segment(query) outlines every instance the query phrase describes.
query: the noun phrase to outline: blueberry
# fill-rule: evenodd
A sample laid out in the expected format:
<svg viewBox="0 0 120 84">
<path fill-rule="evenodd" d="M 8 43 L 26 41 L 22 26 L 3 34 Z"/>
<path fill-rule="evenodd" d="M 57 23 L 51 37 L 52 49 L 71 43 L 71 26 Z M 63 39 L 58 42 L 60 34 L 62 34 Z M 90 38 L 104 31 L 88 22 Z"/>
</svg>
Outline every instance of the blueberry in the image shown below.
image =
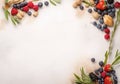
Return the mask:
<svg viewBox="0 0 120 84">
<path fill-rule="evenodd" d="M 79 8 L 82 10 L 84 10 L 84 8 L 81 4 Z"/>
<path fill-rule="evenodd" d="M 18 5 L 17 3 L 17 8 L 20 9 L 21 8 L 19 3 Z"/>
<path fill-rule="evenodd" d="M 102 26 L 99 24 L 97 26 L 98 29 L 101 29 Z"/>
<path fill-rule="evenodd" d="M 117 71 L 113 70 L 110 72 L 114 75 L 117 73 L 115 72 Z"/>
<path fill-rule="evenodd" d="M 91 62 L 95 62 L 95 58 L 91 58 Z"/>
<path fill-rule="evenodd" d="M 102 14 L 102 11 L 100 10 L 96 11 L 100 14 Z"/>
<path fill-rule="evenodd" d="M 13 8 L 17 8 L 17 4 L 13 4 Z"/>
<path fill-rule="evenodd" d="M 111 13 L 113 11 L 110 9 L 109 8 L 108 13 Z"/>
<path fill-rule="evenodd" d="M 96 81 L 98 78 L 92 71 L 90 74 L 89 72 L 89 77 L 90 77 L 92 81 Z"/>
<path fill-rule="evenodd" d="M 99 68 L 98 70 L 101 74 L 103 72 L 103 68 Z"/>
<path fill-rule="evenodd" d="M 102 61 L 100 61 L 99 64 L 102 68 L 104 66 L 104 62 Z"/>
<path fill-rule="evenodd" d="M 97 26 L 97 22 L 94 21 L 93 24 L 95 26 Z"/>
<path fill-rule="evenodd" d="M 94 11 L 97 12 L 99 10 L 96 8 L 94 8 Z"/>
<path fill-rule="evenodd" d="M 92 9 L 88 9 L 88 12 L 91 13 L 92 13 Z"/>
<path fill-rule="evenodd" d="M 95 0 L 95 4 L 98 4 L 99 0 Z"/>
<path fill-rule="evenodd" d="M 98 80 L 98 84 L 102 84 L 102 81 L 100 80 Z"/>
<path fill-rule="evenodd" d="M 110 4 L 114 3 L 114 0 L 108 0 L 106 1 Z"/>
<path fill-rule="evenodd" d="M 99 21 L 102 25 L 104 23 L 103 19 L 99 19 Z"/>
<path fill-rule="evenodd" d="M 31 13 L 33 12 L 29 11 L 26 13 L 30 16 L 33 14 Z"/>
<path fill-rule="evenodd" d="M 112 12 L 115 12 L 116 11 L 114 7 L 112 10 Z"/>
<path fill-rule="evenodd" d="M 21 8 L 27 5 L 27 4 L 26 0 L 25 2 L 21 2 L 20 5 Z"/>
<path fill-rule="evenodd" d="M 107 25 L 105 24 L 103 24 L 103 29 L 106 29 L 107 27 Z"/>
<path fill-rule="evenodd" d="M 99 70 L 96 70 L 94 71 L 96 75 L 99 75 Z"/>
<path fill-rule="evenodd" d="M 113 12 L 112 12 L 107 15 L 110 15 L 113 19 L 115 17 L 115 13 Z"/>
<path fill-rule="evenodd" d="M 103 11 L 104 15 L 109 13 L 106 11 L 108 10 L 105 10 Z"/>
<path fill-rule="evenodd" d="M 45 6 L 48 6 L 50 4 L 48 3 L 50 2 L 46 1 L 44 2 Z"/>
<path fill-rule="evenodd" d="M 39 2 L 38 5 L 40 8 L 44 5 L 43 4 L 42 2 Z"/>
</svg>

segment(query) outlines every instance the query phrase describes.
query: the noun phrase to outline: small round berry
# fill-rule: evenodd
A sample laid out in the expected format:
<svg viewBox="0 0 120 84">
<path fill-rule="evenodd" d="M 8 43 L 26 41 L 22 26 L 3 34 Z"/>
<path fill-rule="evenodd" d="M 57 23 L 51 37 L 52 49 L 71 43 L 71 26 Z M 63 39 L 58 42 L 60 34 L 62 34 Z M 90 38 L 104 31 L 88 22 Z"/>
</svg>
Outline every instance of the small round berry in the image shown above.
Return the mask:
<svg viewBox="0 0 120 84">
<path fill-rule="evenodd" d="M 95 62 L 95 58 L 91 58 L 91 62 Z"/>
<path fill-rule="evenodd" d="M 107 27 L 107 25 L 105 24 L 103 24 L 103 28 L 106 29 Z"/>
<path fill-rule="evenodd" d="M 97 26 L 98 29 L 101 29 L 102 26 L 99 24 Z"/>
<path fill-rule="evenodd" d="M 101 73 L 103 72 L 103 68 L 102 67 L 97 70 Z"/>
<path fill-rule="evenodd" d="M 99 20 L 100 24 L 103 24 L 104 23 L 103 19 L 101 19 Z"/>
<path fill-rule="evenodd" d="M 48 0 L 47 2 L 46 0 L 44 3 L 45 6 L 48 6 L 49 4 Z"/>
<path fill-rule="evenodd" d="M 92 13 L 92 9 L 88 9 L 88 12 L 91 13 Z"/>
<path fill-rule="evenodd" d="M 39 2 L 38 5 L 40 8 L 43 7 L 43 3 L 41 2 Z"/>
<path fill-rule="evenodd" d="M 81 9 L 79 10 L 84 10 L 84 8 L 81 4 L 79 8 Z"/>
<path fill-rule="evenodd" d="M 97 22 L 94 21 L 92 24 L 95 26 L 97 26 Z"/>
<path fill-rule="evenodd" d="M 102 61 L 100 61 L 99 64 L 102 68 L 104 66 L 104 62 Z"/>
<path fill-rule="evenodd" d="M 109 34 L 105 34 L 104 38 L 107 40 L 111 39 L 110 38 L 110 35 Z"/>
<path fill-rule="evenodd" d="M 107 27 L 105 30 L 104 28 L 104 32 L 108 34 L 110 33 L 110 31 Z"/>
<path fill-rule="evenodd" d="M 17 8 L 17 4 L 13 4 L 13 8 Z"/>
<path fill-rule="evenodd" d="M 30 16 L 33 14 L 31 13 L 33 12 L 29 11 L 26 13 Z"/>
</svg>

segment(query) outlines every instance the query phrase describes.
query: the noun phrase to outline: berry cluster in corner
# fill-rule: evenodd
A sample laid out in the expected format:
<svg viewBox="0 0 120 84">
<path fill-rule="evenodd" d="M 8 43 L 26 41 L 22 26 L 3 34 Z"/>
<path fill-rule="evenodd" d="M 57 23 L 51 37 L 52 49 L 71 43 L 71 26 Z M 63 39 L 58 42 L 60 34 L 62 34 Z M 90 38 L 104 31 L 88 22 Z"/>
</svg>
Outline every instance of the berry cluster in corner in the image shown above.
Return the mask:
<svg viewBox="0 0 120 84">
<path fill-rule="evenodd" d="M 114 19 L 116 16 L 116 10 L 120 8 L 120 2 L 117 1 L 116 3 L 114 0 L 87 0 L 89 1 L 85 0 L 75 0 L 74 4 L 73 5 L 74 8 L 78 8 L 79 7 L 81 11 L 84 10 L 84 7 L 88 8 L 88 13 L 90 13 L 93 17 L 95 20 L 95 21 L 91 23 L 98 29 L 104 32 L 105 32 L 104 38 L 107 40 L 111 39 L 110 38 L 110 27 L 113 27 L 114 25 Z"/>
</svg>

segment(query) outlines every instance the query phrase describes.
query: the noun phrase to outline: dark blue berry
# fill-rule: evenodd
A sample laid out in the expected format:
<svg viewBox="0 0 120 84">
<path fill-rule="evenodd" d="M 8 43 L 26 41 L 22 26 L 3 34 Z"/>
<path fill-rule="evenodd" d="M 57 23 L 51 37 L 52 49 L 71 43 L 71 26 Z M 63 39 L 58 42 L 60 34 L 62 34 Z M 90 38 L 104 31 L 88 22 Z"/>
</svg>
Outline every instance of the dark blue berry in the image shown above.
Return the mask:
<svg viewBox="0 0 120 84">
<path fill-rule="evenodd" d="M 17 4 L 13 4 L 13 8 L 17 8 Z"/>
<path fill-rule="evenodd" d="M 107 27 L 107 25 L 105 24 L 103 24 L 103 29 L 106 29 Z"/>
<path fill-rule="evenodd" d="M 96 8 L 94 8 L 94 11 L 97 12 L 99 10 Z"/>
<path fill-rule="evenodd" d="M 113 4 L 114 2 L 114 0 L 108 0 L 106 1 L 110 4 Z"/>
<path fill-rule="evenodd" d="M 100 10 L 96 11 L 100 14 L 102 14 L 102 11 Z"/>
<path fill-rule="evenodd" d="M 96 75 L 99 75 L 99 70 L 96 70 L 94 71 Z"/>
<path fill-rule="evenodd" d="M 91 58 L 91 62 L 95 62 L 95 58 Z"/>
<path fill-rule="evenodd" d="M 44 5 L 43 4 L 42 2 L 39 2 L 38 5 L 40 8 Z"/>
<path fill-rule="evenodd" d="M 48 6 L 50 4 L 48 3 L 50 2 L 46 1 L 44 2 L 45 6 Z"/>
<path fill-rule="evenodd" d="M 102 25 L 104 23 L 103 19 L 99 19 L 99 21 Z"/>
<path fill-rule="evenodd" d="M 113 19 L 115 17 L 115 13 L 113 12 L 112 12 L 107 15 L 110 15 Z"/>
<path fill-rule="evenodd" d="M 31 13 L 33 12 L 29 11 L 26 13 L 30 16 L 33 14 Z"/>
<path fill-rule="evenodd" d="M 102 68 L 104 66 L 104 62 L 102 61 L 100 61 L 99 64 Z"/>
<path fill-rule="evenodd" d="M 92 9 L 88 9 L 88 12 L 91 13 L 92 13 Z"/>
<path fill-rule="evenodd" d="M 84 10 L 84 8 L 81 4 L 79 8 L 81 9 L 79 10 Z"/>
<path fill-rule="evenodd" d="M 93 24 L 95 26 L 97 26 L 97 22 L 94 21 Z"/>
<path fill-rule="evenodd" d="M 92 81 L 96 81 L 98 78 L 92 71 L 90 74 L 89 72 L 89 77 L 90 77 Z"/>
<path fill-rule="evenodd" d="M 97 28 L 100 29 L 101 29 L 102 26 L 99 24 L 97 24 Z"/>
<path fill-rule="evenodd" d="M 101 73 L 103 72 L 103 68 L 102 67 L 97 70 Z"/>
</svg>

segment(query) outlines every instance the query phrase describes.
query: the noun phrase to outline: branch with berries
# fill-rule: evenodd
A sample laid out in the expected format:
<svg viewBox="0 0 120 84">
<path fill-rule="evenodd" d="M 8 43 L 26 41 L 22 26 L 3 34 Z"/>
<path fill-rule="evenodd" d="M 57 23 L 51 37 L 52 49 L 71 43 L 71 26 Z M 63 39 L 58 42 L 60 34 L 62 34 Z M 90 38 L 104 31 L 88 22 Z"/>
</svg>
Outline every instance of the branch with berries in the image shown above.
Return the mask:
<svg viewBox="0 0 120 84">
<path fill-rule="evenodd" d="M 76 84 L 114 84 L 118 84 L 118 80 L 115 69 L 114 70 L 114 66 L 118 65 L 119 63 L 120 65 L 120 52 L 117 50 L 115 54 L 114 59 L 112 62 L 113 63 L 108 63 L 109 57 L 111 56 L 113 45 L 114 36 L 115 36 L 118 27 L 120 23 L 120 2 L 116 2 L 115 1 L 114 8 L 116 8 L 117 13 L 116 18 L 117 18 L 115 22 L 111 36 L 111 39 L 109 35 L 110 31 L 108 28 L 105 28 L 103 31 L 106 33 L 105 38 L 106 39 L 108 40 L 109 38 L 110 40 L 108 51 L 106 51 L 105 56 L 105 57 L 104 61 L 100 61 L 99 63 L 100 67 L 96 70 L 95 71 L 88 74 L 86 73 L 85 72 L 83 68 L 82 69 L 80 72 L 81 72 L 81 75 L 80 76 L 76 74 L 74 74 L 76 80 L 75 81 Z M 97 2 L 94 2 L 98 4 L 94 5 L 95 7 L 96 8 L 101 10 L 105 10 L 107 6 L 105 6 L 106 4 L 107 3 L 103 0 L 94 0 Z M 105 17 L 110 19 L 113 16 L 107 15 L 105 15 Z M 99 25 L 95 22 L 94 21 L 93 25 L 98 26 L 100 28 L 101 28 L 100 25 Z M 110 4 L 114 2 L 113 0 L 106 0 L 109 1 Z M 80 9 L 83 10 L 84 8 L 84 7 L 80 5 Z M 96 13 L 94 14 L 97 14 L 93 17 L 98 18 L 98 14 Z M 87 10 L 89 11 L 87 12 L 92 13 L 92 10 L 90 9 Z M 91 61 L 94 62 L 95 62 L 95 58 L 92 58 Z M 112 23 L 113 22 L 108 20 L 108 22 Z M 109 26 L 112 25 L 108 23 L 107 27 L 109 24 Z M 103 21 L 100 21 L 100 23 L 103 23 Z M 81 0 L 77 0 L 79 1 Z M 83 75 L 84 73 L 84 77 Z M 87 80 L 87 83 L 86 82 Z"/>
<path fill-rule="evenodd" d="M 56 5 L 61 3 L 61 0 L 51 0 L 42 2 L 43 1 L 35 0 L 30 1 L 22 0 L 5 0 L 5 5 L 3 7 L 4 14 L 7 20 L 11 19 L 12 23 L 15 25 L 19 24 L 21 20 L 22 20 L 26 13 L 29 17 L 30 16 L 34 15 L 32 16 L 37 17 L 39 12 L 39 8 L 40 9 L 44 6 L 49 6 L 49 1 L 50 1 L 51 4 Z"/>
</svg>

